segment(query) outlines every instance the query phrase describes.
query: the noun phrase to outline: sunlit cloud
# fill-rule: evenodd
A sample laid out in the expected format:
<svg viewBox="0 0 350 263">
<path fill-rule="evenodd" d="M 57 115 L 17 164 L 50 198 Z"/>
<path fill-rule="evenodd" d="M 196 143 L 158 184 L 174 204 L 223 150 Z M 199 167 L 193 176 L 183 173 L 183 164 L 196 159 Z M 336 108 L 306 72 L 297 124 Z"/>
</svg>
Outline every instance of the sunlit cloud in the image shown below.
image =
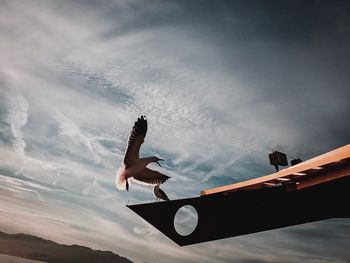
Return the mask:
<svg viewBox="0 0 350 263">
<path fill-rule="evenodd" d="M 156 155 L 166 160 L 162 168 L 154 168 L 172 177 L 162 188 L 173 199 L 197 196 L 204 189 L 263 175 L 274 171 L 267 163 L 268 148 L 277 143 L 287 144 L 289 154 L 301 151 L 308 158 L 348 143 L 349 126 L 348 83 L 348 38 L 344 20 L 336 18 L 322 31 L 316 18 L 315 29 L 306 28 L 299 32 L 307 22 L 284 19 L 283 14 L 297 12 L 277 5 L 278 12 L 256 3 L 249 7 L 241 2 L 220 4 L 170 1 L 86 1 L 57 2 L 53 1 L 4 1 L 0 13 L 0 166 L 0 230 L 29 233 L 64 243 L 85 245 L 95 248 L 114 251 L 137 262 L 157 262 L 160 256 L 163 262 L 338 262 L 350 257 L 348 252 L 341 249 L 348 245 L 345 221 L 333 221 L 180 248 L 126 208 L 126 203 L 153 202 L 152 188 L 133 184 L 129 193 L 116 191 L 114 177 L 125 150 L 127 137 L 134 121 L 143 113 L 148 117 L 149 129 L 140 155 Z M 314 235 L 328 229 L 339 229 L 331 247 L 320 241 L 320 252 L 300 244 L 314 241 Z M 318 6 L 321 17 L 327 8 Z M 329 39 L 333 28 L 340 29 Z M 301 235 L 304 230 L 309 234 Z"/>
</svg>

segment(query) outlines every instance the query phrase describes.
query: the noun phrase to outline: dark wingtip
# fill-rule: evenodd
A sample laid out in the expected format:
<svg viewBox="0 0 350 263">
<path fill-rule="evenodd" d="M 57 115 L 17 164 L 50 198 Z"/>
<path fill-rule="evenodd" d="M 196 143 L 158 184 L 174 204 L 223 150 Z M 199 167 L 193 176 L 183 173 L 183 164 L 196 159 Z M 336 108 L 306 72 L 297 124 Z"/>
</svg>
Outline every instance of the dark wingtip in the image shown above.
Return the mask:
<svg viewBox="0 0 350 263">
<path fill-rule="evenodd" d="M 147 120 L 145 119 L 145 115 L 141 115 L 141 117 L 139 117 L 135 123 L 134 127 L 136 131 L 136 133 L 142 135 L 146 135 L 147 129 Z"/>
</svg>

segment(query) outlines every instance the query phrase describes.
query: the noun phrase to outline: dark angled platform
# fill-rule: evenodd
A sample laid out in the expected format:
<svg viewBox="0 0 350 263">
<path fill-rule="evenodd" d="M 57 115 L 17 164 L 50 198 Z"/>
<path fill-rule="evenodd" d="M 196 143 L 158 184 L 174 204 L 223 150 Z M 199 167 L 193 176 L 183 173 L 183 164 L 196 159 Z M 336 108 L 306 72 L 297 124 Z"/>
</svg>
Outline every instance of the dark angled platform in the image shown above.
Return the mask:
<svg viewBox="0 0 350 263">
<path fill-rule="evenodd" d="M 164 234 L 181 246 L 247 234 L 332 218 L 350 218 L 350 144 L 343 147 L 312 159 L 274 174 L 236 184 L 208 190 L 202 191 L 202 196 L 193 198 L 154 203 L 133 205 L 127 206 L 155 227 Z M 177 233 L 174 226 L 174 218 L 177 211 L 185 205 L 192 205 L 198 212 L 198 224 L 194 231 L 188 236 L 182 236 Z"/>
</svg>

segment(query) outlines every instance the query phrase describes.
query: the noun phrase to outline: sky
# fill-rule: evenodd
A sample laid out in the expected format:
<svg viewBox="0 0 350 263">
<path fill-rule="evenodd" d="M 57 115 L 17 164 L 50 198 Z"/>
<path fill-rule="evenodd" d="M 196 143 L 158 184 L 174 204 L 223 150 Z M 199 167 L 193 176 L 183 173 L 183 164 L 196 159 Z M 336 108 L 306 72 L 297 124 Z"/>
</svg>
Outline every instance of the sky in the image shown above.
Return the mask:
<svg viewBox="0 0 350 263">
<path fill-rule="evenodd" d="M 21 232 L 35 235 L 61 243 L 85 245 L 95 249 L 110 250 L 137 262 L 241 262 L 248 263 L 279 262 L 350 262 L 350 221 L 336 219 L 216 241 L 181 248 L 124 206 L 128 204 L 154 202 L 151 187 L 132 184 L 130 192 L 118 191 L 114 184 L 115 175 L 123 156 L 128 135 L 135 120 L 143 113 L 147 116 L 149 129 L 140 156 L 156 155 L 165 159 L 163 167 L 150 166 L 172 177 L 162 187 L 171 200 L 197 196 L 201 190 L 224 185 L 272 173 L 275 169 L 268 163 L 268 154 L 277 144 L 284 145 L 289 158 L 299 157 L 305 160 L 349 143 L 350 125 L 349 87 L 350 79 L 350 4 L 346 1 L 143 1 L 139 0 L 99 1 L 0 1 L 0 231 L 11 233 Z"/>
</svg>

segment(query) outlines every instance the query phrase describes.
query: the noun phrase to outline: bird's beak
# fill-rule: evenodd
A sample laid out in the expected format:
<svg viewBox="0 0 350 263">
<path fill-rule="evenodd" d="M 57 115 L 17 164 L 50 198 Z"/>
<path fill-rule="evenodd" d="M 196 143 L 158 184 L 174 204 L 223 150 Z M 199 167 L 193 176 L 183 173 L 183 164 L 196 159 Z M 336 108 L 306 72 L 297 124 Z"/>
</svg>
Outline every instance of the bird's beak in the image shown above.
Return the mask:
<svg viewBox="0 0 350 263">
<path fill-rule="evenodd" d="M 159 161 L 164 161 L 164 160 L 159 158 L 158 161 L 155 162 L 161 167 L 161 163 L 160 165 Z"/>
</svg>

